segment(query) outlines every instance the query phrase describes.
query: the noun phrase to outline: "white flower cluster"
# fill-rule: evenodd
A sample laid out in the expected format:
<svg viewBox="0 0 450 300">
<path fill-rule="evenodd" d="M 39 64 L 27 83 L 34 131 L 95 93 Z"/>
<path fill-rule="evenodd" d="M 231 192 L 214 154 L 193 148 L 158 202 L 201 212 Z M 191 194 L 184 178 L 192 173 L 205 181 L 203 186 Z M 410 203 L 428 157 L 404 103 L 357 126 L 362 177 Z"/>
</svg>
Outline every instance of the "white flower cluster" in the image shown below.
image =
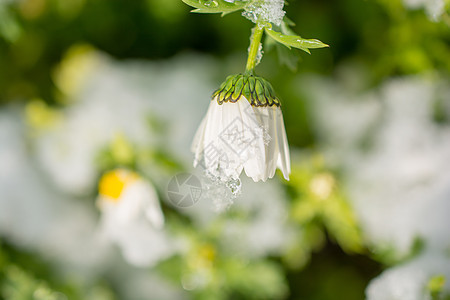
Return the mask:
<svg viewBox="0 0 450 300">
<path fill-rule="evenodd" d="M 146 119 L 150 110 L 149 104 L 142 95 L 137 94 L 133 89 L 123 89 L 128 83 L 123 78 L 120 70 L 110 63 L 106 58 L 102 57 L 94 74 L 89 74 L 90 78 L 75 99 L 71 99 L 74 103 L 61 112 L 64 116 L 63 121 L 47 131 L 43 132 L 36 142 L 38 158 L 42 167 L 61 190 L 78 195 L 84 195 L 94 188 L 96 184 L 97 170 L 95 160 L 100 150 L 108 145 L 119 134 L 123 134 L 131 143 L 152 144 L 152 139 Z M 72 172 L 67 172 L 68 168 Z"/>
<path fill-rule="evenodd" d="M 279 26 L 284 18 L 285 12 L 283 9 L 284 5 L 284 0 L 254 0 L 246 7 L 244 13 L 243 11 L 243 16 L 255 23 L 262 22 L 269 22 Z"/>
<path fill-rule="evenodd" d="M 321 129 L 323 147 L 329 158 L 346 171 L 349 192 L 364 232 L 376 251 L 385 252 L 389 251 L 399 258 L 408 256 L 417 239 L 424 244 L 423 254 L 410 262 L 386 271 L 368 287 L 367 294 L 369 300 L 388 299 L 421 299 L 428 281 L 433 276 L 443 273 L 448 276 L 449 259 L 445 255 L 450 246 L 450 238 L 448 231 L 450 220 L 447 215 L 450 208 L 450 171 L 447 163 L 450 159 L 450 127 L 448 123 L 435 123 L 435 110 L 438 106 L 440 114 L 450 115 L 450 108 L 445 100 L 450 98 L 448 86 L 438 80 L 432 81 L 422 77 L 408 77 L 389 80 L 378 89 L 360 92 L 363 75 L 353 70 L 351 77 L 341 73 L 341 83 L 315 79 L 304 85 L 310 91 L 314 101 L 317 127 Z M 450 287 L 447 283 L 445 290 L 449 293 Z"/>
<path fill-rule="evenodd" d="M 121 133 L 137 147 L 152 149 L 157 142 L 157 133 L 149 129 L 148 118 L 154 116 L 165 123 L 165 146 L 188 166 L 193 156 L 187 151 L 202 112 L 198 107 L 205 104 L 203 95 L 209 93 L 215 86 L 210 78 L 219 63 L 205 58 L 180 57 L 164 63 L 118 63 L 98 54 L 95 68 L 76 93 L 72 103 L 59 110 L 58 120 L 50 126 L 38 130 L 31 141 L 26 139 L 27 129 L 22 106 L 15 109 L 3 109 L 0 117 L 0 235 L 16 246 L 34 252 L 51 261 L 82 281 L 95 280 L 98 274 L 120 269 L 120 272 L 111 272 L 111 276 L 127 299 L 182 299 L 177 289 L 169 285 L 150 269 L 141 269 L 155 264 L 180 250 L 180 242 L 163 227 L 164 219 L 154 187 L 164 191 L 173 172 L 159 172 L 152 183 L 143 177 L 121 168 L 101 174 L 95 158 L 117 133 Z M 227 225 L 224 231 L 224 248 L 246 258 L 280 254 L 290 241 L 290 230 L 286 220 L 288 211 L 284 193 L 278 180 L 262 184 L 246 183 L 246 189 L 233 208 L 246 218 L 226 220 Z M 224 216 L 211 210 L 213 198 L 202 198 L 192 210 L 182 210 L 181 213 L 189 214 L 198 226 L 209 226 Z M 101 175 L 97 205 L 100 215 L 95 209 L 93 195 Z M 27 141 L 34 147 L 26 147 Z"/>
<path fill-rule="evenodd" d="M 78 200 L 58 192 L 49 187 L 45 177 L 35 167 L 35 163 L 27 150 L 25 136 L 26 130 L 19 107 L 14 108 L 4 108 L 0 115 L 0 235 L 7 238 L 12 243 L 28 250 L 32 250 L 48 260 L 80 273 L 87 279 L 101 272 L 108 258 L 108 251 L 104 244 L 99 240 L 95 230 L 96 222 L 95 212 Z M 87 253 L 85 249 L 91 249 Z"/>
<path fill-rule="evenodd" d="M 368 300 L 404 299 L 413 300 L 431 300 L 430 294 L 427 290 L 427 285 L 433 277 L 444 276 L 445 280 L 443 290 L 448 292 L 450 289 L 450 282 L 447 281 L 450 276 L 450 257 L 441 253 L 426 253 L 409 262 L 391 268 L 384 272 L 380 276 L 373 280 L 367 288 L 366 293 Z"/>
</svg>

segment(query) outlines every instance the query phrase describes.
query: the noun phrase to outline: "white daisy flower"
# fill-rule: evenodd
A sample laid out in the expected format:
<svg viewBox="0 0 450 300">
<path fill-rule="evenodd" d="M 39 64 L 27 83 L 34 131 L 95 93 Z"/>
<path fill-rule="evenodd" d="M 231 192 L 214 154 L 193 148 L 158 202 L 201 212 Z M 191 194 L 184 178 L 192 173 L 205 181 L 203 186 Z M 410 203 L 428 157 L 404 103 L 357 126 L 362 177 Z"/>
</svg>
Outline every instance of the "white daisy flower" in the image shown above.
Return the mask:
<svg viewBox="0 0 450 300">
<path fill-rule="evenodd" d="M 99 195 L 97 204 L 102 213 L 101 228 L 106 238 L 115 243 L 120 247 L 126 260 L 133 265 L 142 266 L 150 266 L 167 257 L 173 253 L 173 249 L 172 244 L 162 229 L 164 222 L 164 217 L 161 210 L 156 193 L 151 184 L 135 173 L 124 169 L 118 169 L 105 173 L 102 177 L 99 184 Z"/>
<path fill-rule="evenodd" d="M 211 175 L 222 180 L 237 179 L 244 168 L 247 176 L 251 177 L 255 182 L 273 177 L 277 167 L 281 170 L 285 178 L 289 180 L 290 168 L 290 159 L 287 139 L 279 100 L 275 96 L 271 84 L 262 78 L 252 75 L 241 74 L 230 76 L 213 95 L 208 111 L 201 124 L 195 136 L 191 151 L 195 152 L 194 167 L 199 164 Z"/>
</svg>

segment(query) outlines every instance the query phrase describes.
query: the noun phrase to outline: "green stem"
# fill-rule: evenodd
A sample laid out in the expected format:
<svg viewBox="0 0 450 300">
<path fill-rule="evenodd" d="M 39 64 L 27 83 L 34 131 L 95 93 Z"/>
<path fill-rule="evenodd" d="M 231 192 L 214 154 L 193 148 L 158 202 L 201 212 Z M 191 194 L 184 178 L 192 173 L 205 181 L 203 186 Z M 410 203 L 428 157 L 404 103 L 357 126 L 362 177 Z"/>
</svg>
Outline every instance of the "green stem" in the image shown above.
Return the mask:
<svg viewBox="0 0 450 300">
<path fill-rule="evenodd" d="M 253 74 L 253 70 L 256 64 L 256 60 L 258 53 L 262 37 L 264 30 L 264 26 L 260 25 L 261 24 L 256 24 L 253 31 L 252 38 L 250 45 L 247 62 L 246 67 L 246 71 L 245 73 L 249 74 Z"/>
</svg>

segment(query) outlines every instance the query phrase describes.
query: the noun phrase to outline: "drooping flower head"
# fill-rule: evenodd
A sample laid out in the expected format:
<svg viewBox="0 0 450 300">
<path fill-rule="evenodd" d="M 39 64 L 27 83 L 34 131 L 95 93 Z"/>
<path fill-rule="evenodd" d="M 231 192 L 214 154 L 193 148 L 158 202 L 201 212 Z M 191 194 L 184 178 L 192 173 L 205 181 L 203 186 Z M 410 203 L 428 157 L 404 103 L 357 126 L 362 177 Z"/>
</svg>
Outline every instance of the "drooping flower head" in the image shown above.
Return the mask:
<svg viewBox="0 0 450 300">
<path fill-rule="evenodd" d="M 242 170 L 255 181 L 264 181 L 274 176 L 277 167 L 281 170 L 285 178 L 289 179 L 290 163 L 288 145 L 279 101 L 274 94 L 272 86 L 264 79 L 254 75 L 254 68 L 260 62 L 262 54 L 261 47 L 261 42 L 264 32 L 272 40 L 289 48 L 297 48 L 310 54 L 310 50 L 329 46 L 316 39 L 305 39 L 295 34 L 289 27 L 291 22 L 283 21 L 285 14 L 283 8 L 286 1 L 280 0 L 262 0 L 242 1 L 232 0 L 218 1 L 196 0 L 181 0 L 185 3 L 195 8 L 192 12 L 205 13 L 220 13 L 224 15 L 235 11 L 244 10 L 242 15 L 255 23 L 250 39 L 250 45 L 248 49 L 248 57 L 244 74 L 229 76 L 219 89 L 215 92 L 207 113 L 197 132 L 192 145 L 192 150 L 195 154 L 194 166 L 200 165 L 215 179 L 219 179 L 227 184 L 237 182 Z"/>
<path fill-rule="evenodd" d="M 281 108 L 280 102 L 276 96 L 270 83 L 261 77 L 250 74 L 239 74 L 228 77 L 218 90 L 214 92 L 208 111 L 197 132 L 191 149 L 195 153 L 194 166 L 200 165 L 211 175 L 222 180 L 238 179 L 242 170 L 255 181 L 264 181 L 273 177 L 277 168 L 281 170 L 286 180 L 289 178 L 290 168 L 290 161 L 288 145 Z"/>
</svg>

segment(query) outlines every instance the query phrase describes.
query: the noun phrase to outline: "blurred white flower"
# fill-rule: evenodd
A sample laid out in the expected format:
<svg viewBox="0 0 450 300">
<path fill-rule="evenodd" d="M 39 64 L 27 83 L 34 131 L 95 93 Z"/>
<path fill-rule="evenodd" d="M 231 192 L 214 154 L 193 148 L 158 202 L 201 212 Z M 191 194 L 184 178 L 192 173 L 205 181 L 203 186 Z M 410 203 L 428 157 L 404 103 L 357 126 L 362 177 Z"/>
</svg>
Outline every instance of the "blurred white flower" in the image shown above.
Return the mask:
<svg viewBox="0 0 450 300">
<path fill-rule="evenodd" d="M 322 147 L 335 164 L 346 171 L 350 198 L 358 216 L 367 239 L 379 250 L 394 250 L 395 254 L 400 257 L 408 254 L 416 238 L 420 238 L 430 247 L 441 249 L 450 246 L 450 239 L 446 231 L 450 224 L 444 212 L 450 208 L 450 170 L 444 166 L 450 159 L 450 127 L 447 123 L 438 124 L 433 120 L 437 99 L 449 99 L 449 90 L 439 80 L 431 81 L 423 77 L 406 77 L 387 81 L 379 88 L 362 92 L 356 87 L 340 81 L 336 82 L 322 80 L 308 81 L 304 88 L 309 89 L 320 133 L 323 138 Z"/>
<path fill-rule="evenodd" d="M 444 13 L 445 7 L 445 1 L 443 0 L 403 0 L 404 5 L 408 8 L 411 9 L 417 9 L 423 7 L 430 18 L 434 21 L 438 21 L 443 13 Z"/>
<path fill-rule="evenodd" d="M 243 218 L 229 218 L 223 222 L 225 223 L 222 239 L 223 247 L 235 255 L 241 255 L 249 259 L 253 259 L 270 255 L 278 255 L 291 244 L 294 238 L 295 231 L 288 222 L 288 205 L 286 201 L 286 196 L 279 181 L 272 181 L 265 183 L 260 183 L 244 182 L 246 188 L 240 199 L 234 204 L 233 209 L 237 211 Z"/>
<path fill-rule="evenodd" d="M 290 170 L 289 148 L 285 131 L 283 118 L 279 102 L 274 96 L 270 84 L 260 77 L 243 75 L 229 76 L 215 93 L 204 118 L 195 136 L 192 146 L 192 150 L 195 154 L 194 167 L 200 164 L 208 173 L 214 177 L 226 180 L 239 178 L 242 170 L 255 181 L 264 181 L 274 176 L 277 167 L 282 170 L 284 176 L 288 181 Z"/>
<path fill-rule="evenodd" d="M 218 69 L 216 61 L 201 56 L 184 55 L 167 62 L 134 61 L 118 62 L 99 52 L 92 53 L 84 48 L 76 47 L 68 52 L 67 57 L 62 64 L 55 72 L 55 79 L 62 90 L 64 88 L 71 98 L 66 100 L 71 104 L 61 110 L 59 124 L 41 131 L 34 145 L 40 166 L 52 182 L 62 191 L 77 195 L 89 195 L 95 188 L 95 184 L 98 173 L 97 156 L 102 149 L 110 144 L 119 135 L 124 136 L 129 143 L 136 147 L 146 149 L 155 147 L 161 132 L 150 124 L 162 123 L 164 136 L 163 145 L 178 157 L 187 161 L 191 161 L 191 155 L 188 149 L 202 112 L 198 108 L 202 94 L 207 93 L 214 87 L 210 75 Z M 159 174 L 155 178 L 160 185 L 166 185 L 172 174 Z M 153 173 L 154 166 L 141 168 Z M 80 71 L 77 67 L 81 62 L 83 67 Z M 76 84 L 66 81 L 75 80 Z"/>
<path fill-rule="evenodd" d="M 382 257 L 386 252 L 393 256 L 388 259 L 396 259 L 408 256 L 417 238 L 423 242 L 424 248 L 420 257 L 402 265 L 392 267 L 373 280 L 366 291 L 368 300 L 383 300 L 394 299 L 423 300 L 428 299 L 425 288 L 431 277 L 442 274 L 449 278 L 450 260 L 444 253 L 450 248 L 448 212 L 450 208 L 450 171 L 447 163 L 450 159 L 450 125 L 446 122 L 437 123 L 434 118 L 438 100 L 450 98 L 450 92 L 446 78 L 409 77 L 390 79 L 374 90 L 363 90 L 358 78 L 364 78 L 364 74 L 352 71 L 338 81 L 309 79 L 303 87 L 309 91 L 312 101 L 323 148 L 340 168 L 346 171 L 348 191 L 365 236 L 374 250 Z M 450 115 L 445 109 L 449 102 L 444 100 L 440 113 Z M 448 281 L 444 290 L 450 290 Z"/>
<path fill-rule="evenodd" d="M 315 136 L 317 137 L 321 151 L 325 153 L 328 159 L 333 164 L 344 165 L 352 162 L 354 150 L 359 148 L 373 128 L 379 120 L 382 107 L 379 97 L 376 90 L 364 90 L 364 92 L 359 92 L 364 88 L 366 75 L 363 71 L 354 66 L 349 66 L 345 67 L 341 66 L 337 71 L 339 75 L 335 78 L 328 78 L 308 75 L 301 78 L 298 88 L 298 93 L 306 93 L 312 100 L 307 102 L 313 109 L 309 112 L 312 117 L 311 121 Z"/>
<path fill-rule="evenodd" d="M 427 289 L 428 282 L 435 276 L 444 276 L 446 280 L 442 290 L 444 294 L 450 293 L 450 283 L 448 279 L 450 278 L 450 258 L 438 253 L 428 253 L 411 261 L 395 267 L 390 268 L 384 272 L 370 283 L 366 291 L 367 300 L 432 300 L 430 293 Z"/>
<path fill-rule="evenodd" d="M 118 135 L 123 135 L 131 144 L 145 146 L 154 144 L 153 136 L 149 122 L 150 105 L 144 95 L 132 87 L 125 79 L 122 68 L 117 66 L 105 56 L 96 55 L 91 58 L 96 67 L 94 72 L 89 75 L 90 80 L 82 84 L 72 100 L 74 103 L 61 111 L 62 121 L 52 127 L 40 133 L 35 145 L 38 160 L 43 170 L 47 173 L 54 184 L 62 191 L 77 195 L 87 195 L 94 189 L 98 171 L 96 159 L 101 150 L 111 144 Z M 65 79 L 72 79 L 72 76 Z"/>
<path fill-rule="evenodd" d="M 107 172 L 103 175 L 99 183 L 99 195 L 97 204 L 102 213 L 101 220 L 101 228 L 106 238 L 117 244 L 121 249 L 126 260 L 130 263 L 137 266 L 150 266 L 155 264 L 159 261 L 173 254 L 174 249 L 171 242 L 162 229 L 164 223 L 164 219 L 155 190 L 151 184 L 140 177 L 136 173 L 123 169 L 118 169 Z"/>
<path fill-rule="evenodd" d="M 70 275 L 74 280 L 88 281 L 103 271 L 109 259 L 109 251 L 105 244 L 100 241 L 95 231 L 96 217 L 87 202 L 64 195 L 52 189 L 37 168 L 27 149 L 22 107 L 11 108 L 6 106 L 0 113 L 0 235 L 16 246 L 36 253 L 62 269 L 62 273 Z"/>
<path fill-rule="evenodd" d="M 450 158 L 450 126 L 446 124 L 436 124 L 433 119 L 434 100 L 439 98 L 448 99 L 449 95 L 437 95 L 439 85 L 419 78 L 406 78 L 388 81 L 382 88 L 380 93 L 385 105 L 384 115 L 373 137 L 372 146 L 369 151 L 356 153 L 354 163 L 348 166 L 350 174 L 350 191 L 356 208 L 359 213 L 368 233 L 379 246 L 387 243 L 395 248 L 399 254 L 407 254 L 416 238 L 420 237 L 430 246 L 441 249 L 450 246 L 450 239 L 445 229 L 450 225 L 448 218 L 441 212 L 449 210 L 450 184 L 450 170 L 445 167 Z"/>
</svg>

